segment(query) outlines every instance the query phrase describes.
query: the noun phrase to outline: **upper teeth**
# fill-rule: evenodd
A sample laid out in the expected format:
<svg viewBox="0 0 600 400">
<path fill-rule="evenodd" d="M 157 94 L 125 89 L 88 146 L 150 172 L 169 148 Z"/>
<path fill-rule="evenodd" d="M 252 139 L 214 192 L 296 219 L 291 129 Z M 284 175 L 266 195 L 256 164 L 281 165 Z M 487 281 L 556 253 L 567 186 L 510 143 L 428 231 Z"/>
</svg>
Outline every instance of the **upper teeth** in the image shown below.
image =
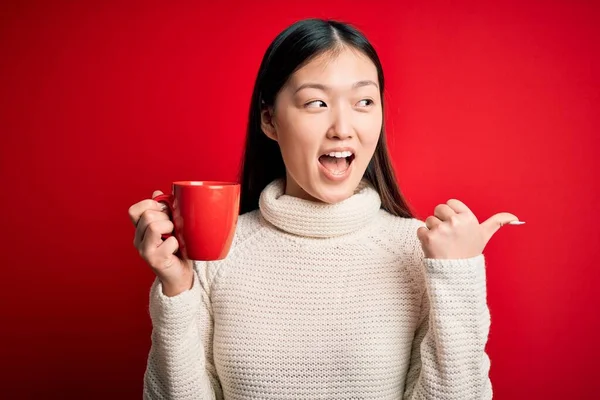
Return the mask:
<svg viewBox="0 0 600 400">
<path fill-rule="evenodd" d="M 331 152 L 327 154 L 327 155 L 331 157 L 342 158 L 350 157 L 352 154 L 352 152 L 348 151 L 345 151 L 341 152 Z"/>
</svg>

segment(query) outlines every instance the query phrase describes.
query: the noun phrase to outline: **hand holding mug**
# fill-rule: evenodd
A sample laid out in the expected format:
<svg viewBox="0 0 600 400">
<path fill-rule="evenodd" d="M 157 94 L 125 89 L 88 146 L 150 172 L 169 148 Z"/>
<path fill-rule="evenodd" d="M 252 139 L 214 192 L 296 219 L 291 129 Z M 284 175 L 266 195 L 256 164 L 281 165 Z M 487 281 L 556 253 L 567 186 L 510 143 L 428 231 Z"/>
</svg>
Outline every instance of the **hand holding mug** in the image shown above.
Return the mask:
<svg viewBox="0 0 600 400">
<path fill-rule="evenodd" d="M 240 185 L 236 183 L 209 181 L 178 181 L 172 183 L 172 194 L 164 194 L 159 191 L 155 191 L 152 199 L 144 200 L 130 207 L 129 215 L 136 228 L 134 244 L 141 256 L 151 267 L 161 281 L 164 295 L 173 296 L 191 288 L 193 281 L 193 260 L 206 261 L 222 260 L 227 256 L 233 239 L 239 213 Z"/>
<path fill-rule="evenodd" d="M 131 206 L 129 210 L 129 216 L 136 229 L 133 243 L 140 255 L 149 265 L 162 283 L 164 295 L 173 296 L 189 289 L 193 282 L 192 261 L 179 258 L 175 254 L 179 249 L 179 244 L 174 235 L 163 241 L 163 236 L 173 232 L 174 225 L 166 212 L 168 206 L 153 199 L 158 196 L 163 195 L 161 191 L 155 191 L 151 199 L 143 200 Z"/>
</svg>

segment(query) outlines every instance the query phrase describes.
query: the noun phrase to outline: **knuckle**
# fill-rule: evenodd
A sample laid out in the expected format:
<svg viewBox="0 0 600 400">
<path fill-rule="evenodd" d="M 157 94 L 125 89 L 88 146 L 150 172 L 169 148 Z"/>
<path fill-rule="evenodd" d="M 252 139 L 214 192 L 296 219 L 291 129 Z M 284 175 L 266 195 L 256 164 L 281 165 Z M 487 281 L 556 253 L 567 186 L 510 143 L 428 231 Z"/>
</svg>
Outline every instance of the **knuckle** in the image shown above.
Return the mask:
<svg viewBox="0 0 600 400">
<path fill-rule="evenodd" d="M 437 235 L 441 236 L 446 238 L 452 235 L 455 229 L 452 225 L 447 223 L 442 223 L 444 224 L 440 224 L 437 230 Z"/>
<path fill-rule="evenodd" d="M 139 218 L 143 215 L 145 211 L 151 208 L 151 203 L 148 202 L 151 201 L 146 199 L 134 204 L 129 207 L 128 212 L 130 218 L 134 219 Z"/>
<path fill-rule="evenodd" d="M 141 258 L 147 261 L 148 261 L 148 259 L 146 251 L 142 248 L 140 248 L 142 247 L 138 248 L 138 253 Z"/>
<path fill-rule="evenodd" d="M 147 198 L 140 202 L 143 206 L 144 209 L 151 209 L 154 204 L 154 200 L 152 199 Z"/>
<path fill-rule="evenodd" d="M 146 229 L 153 235 L 161 235 L 170 233 L 174 230 L 174 226 L 173 222 L 167 219 L 159 219 L 151 221 L 148 225 Z"/>
<path fill-rule="evenodd" d="M 140 214 L 138 210 L 138 204 L 133 204 L 135 205 L 130 206 L 128 210 L 128 215 L 131 221 L 134 225 L 138 223 L 140 218 Z"/>
<path fill-rule="evenodd" d="M 144 221 L 142 222 L 146 225 L 149 225 L 156 221 L 156 218 L 152 210 L 145 210 L 140 218 L 140 221 Z"/>
<path fill-rule="evenodd" d="M 431 246 L 435 244 L 436 240 L 436 234 L 434 231 L 430 231 L 425 235 L 423 240 L 425 244 Z"/>
<path fill-rule="evenodd" d="M 144 222 L 148 224 L 155 222 L 166 221 L 170 220 L 169 216 L 165 213 L 154 210 L 150 209 L 146 210 L 142 216 L 144 218 Z"/>
<path fill-rule="evenodd" d="M 160 225 L 160 221 L 152 221 L 150 222 L 149 222 L 146 229 L 151 233 L 154 234 L 160 234 L 161 232 Z"/>
<path fill-rule="evenodd" d="M 147 212 L 143 212 L 140 216 L 138 222 L 139 225 L 146 225 L 150 222 L 148 213 Z"/>
<path fill-rule="evenodd" d="M 162 264 L 163 268 L 170 268 L 174 263 L 174 258 L 172 257 L 166 257 L 165 259 L 164 257 Z"/>
</svg>

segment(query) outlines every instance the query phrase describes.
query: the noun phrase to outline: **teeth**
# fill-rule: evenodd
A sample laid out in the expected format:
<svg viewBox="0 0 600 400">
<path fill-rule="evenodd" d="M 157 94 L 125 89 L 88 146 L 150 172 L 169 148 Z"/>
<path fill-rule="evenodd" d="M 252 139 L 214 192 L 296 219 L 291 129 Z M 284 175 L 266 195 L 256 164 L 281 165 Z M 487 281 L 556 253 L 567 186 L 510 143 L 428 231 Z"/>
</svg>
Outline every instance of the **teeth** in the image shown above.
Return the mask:
<svg viewBox="0 0 600 400">
<path fill-rule="evenodd" d="M 350 157 L 352 154 L 352 152 L 348 151 L 345 151 L 341 152 L 331 152 L 327 154 L 328 156 L 338 158 L 343 158 Z"/>
</svg>

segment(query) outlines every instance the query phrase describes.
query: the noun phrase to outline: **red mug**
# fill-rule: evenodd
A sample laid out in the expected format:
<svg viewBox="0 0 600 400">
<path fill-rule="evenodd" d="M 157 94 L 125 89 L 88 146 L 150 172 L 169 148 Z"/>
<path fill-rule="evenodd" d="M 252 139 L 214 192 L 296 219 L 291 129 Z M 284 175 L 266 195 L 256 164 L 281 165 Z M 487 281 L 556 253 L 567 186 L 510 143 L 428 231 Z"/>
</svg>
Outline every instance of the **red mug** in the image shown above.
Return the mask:
<svg viewBox="0 0 600 400">
<path fill-rule="evenodd" d="M 205 261 L 212 261 L 224 259 L 228 254 L 234 235 L 239 213 L 240 191 L 240 184 L 230 182 L 208 181 L 178 181 L 172 183 L 172 194 L 165 194 L 154 197 L 155 201 L 166 203 L 169 207 L 174 225 L 174 234 L 178 241 L 180 254 L 186 259 Z"/>
</svg>

